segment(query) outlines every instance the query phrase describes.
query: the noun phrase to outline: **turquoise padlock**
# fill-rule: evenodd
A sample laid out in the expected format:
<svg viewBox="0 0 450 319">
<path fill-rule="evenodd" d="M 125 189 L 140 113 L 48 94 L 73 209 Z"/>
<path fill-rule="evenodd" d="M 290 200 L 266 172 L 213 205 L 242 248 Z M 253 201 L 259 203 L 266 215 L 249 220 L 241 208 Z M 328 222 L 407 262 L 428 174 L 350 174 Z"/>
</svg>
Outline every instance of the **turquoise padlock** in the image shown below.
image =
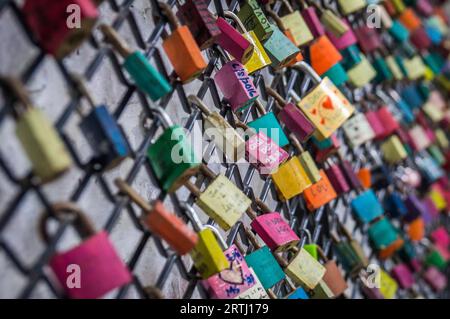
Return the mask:
<svg viewBox="0 0 450 319">
<path fill-rule="evenodd" d="M 393 74 L 390 69 L 386 61 L 382 56 L 378 56 L 377 58 L 376 56 L 373 62 L 373 66 L 376 70 L 377 74 L 374 80 L 377 84 L 378 83 L 385 81 L 389 81 L 393 79 Z"/>
<path fill-rule="evenodd" d="M 424 27 L 425 31 L 432 43 L 436 45 L 441 43 L 443 38 L 442 34 L 439 29 L 439 28 L 432 24 L 428 23 L 428 21 L 426 21 Z"/>
<path fill-rule="evenodd" d="M 349 80 L 348 76 L 344 68 L 341 64 L 342 63 L 336 63 L 322 75 L 323 78 L 327 77 L 332 81 L 334 85 L 338 87 L 342 85 Z"/>
<path fill-rule="evenodd" d="M 264 114 L 259 118 L 255 120 L 250 122 L 247 124 L 249 127 L 254 129 L 257 133 L 262 132 L 271 139 L 275 142 L 281 147 L 283 147 L 289 144 L 289 141 L 282 128 L 279 122 L 273 112 L 268 113 Z M 255 104 L 258 106 L 258 110 L 262 113 L 265 113 L 264 107 L 257 100 Z"/>
<path fill-rule="evenodd" d="M 408 103 L 398 96 L 396 100 L 395 98 L 395 105 L 399 110 L 401 112 L 403 121 L 406 123 L 410 123 L 414 122 L 415 118 L 415 116 L 411 108 L 408 104 Z"/>
<path fill-rule="evenodd" d="M 401 91 L 401 96 L 404 101 L 413 109 L 417 109 L 421 107 L 424 103 L 425 102 L 422 97 L 418 89 L 414 84 L 411 84 L 407 86 Z"/>
<path fill-rule="evenodd" d="M 269 38 L 262 44 L 272 62 L 271 66 L 275 68 L 281 68 L 285 66 L 291 62 L 297 55 L 301 51 L 293 43 L 292 41 L 283 34 L 278 27 L 272 25 L 273 31 Z"/>
<path fill-rule="evenodd" d="M 299 288 L 296 288 L 294 292 L 293 292 L 287 296 L 287 299 L 310 299 L 308 295 L 306 293 L 302 287 L 297 287 Z"/>
<path fill-rule="evenodd" d="M 247 255 L 245 258 L 247 265 L 253 269 L 256 275 L 259 279 L 262 285 L 265 289 L 269 289 L 282 280 L 286 277 L 286 276 L 282 269 L 268 247 L 264 246 Z"/>
<path fill-rule="evenodd" d="M 361 52 L 356 44 L 343 48 L 340 52 L 343 58 L 341 62 L 342 66 L 347 70 L 358 64 L 362 61 L 361 56 Z"/>
<path fill-rule="evenodd" d="M 376 218 L 380 216 L 385 212 L 381 204 L 377 198 L 373 190 L 370 189 L 360 194 L 354 199 L 351 202 L 351 206 L 353 211 L 360 221 L 364 223 L 369 223 Z"/>
<path fill-rule="evenodd" d="M 369 239 L 370 239 L 375 248 L 379 250 L 383 249 L 387 247 L 391 244 L 398 239 L 398 232 L 392 224 L 387 218 L 382 218 L 376 222 L 371 225 L 368 230 Z"/>
<path fill-rule="evenodd" d="M 409 39 L 409 32 L 403 24 L 397 20 L 394 20 L 391 27 L 388 31 L 395 40 L 401 43 Z"/>
<path fill-rule="evenodd" d="M 431 69 L 434 74 L 439 74 L 441 71 L 439 64 L 437 62 L 433 56 L 434 55 L 429 54 L 425 54 L 424 56 L 423 54 L 423 59 L 426 65 Z"/>
</svg>

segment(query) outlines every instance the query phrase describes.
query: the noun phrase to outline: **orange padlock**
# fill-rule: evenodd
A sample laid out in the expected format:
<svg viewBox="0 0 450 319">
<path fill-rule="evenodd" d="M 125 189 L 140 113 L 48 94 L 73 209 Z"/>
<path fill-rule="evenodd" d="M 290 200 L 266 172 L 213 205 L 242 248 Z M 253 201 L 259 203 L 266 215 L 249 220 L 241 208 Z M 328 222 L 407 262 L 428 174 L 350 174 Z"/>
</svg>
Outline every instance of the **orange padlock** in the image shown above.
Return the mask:
<svg viewBox="0 0 450 319">
<path fill-rule="evenodd" d="M 357 176 L 361 183 L 364 189 L 369 189 L 371 186 L 371 173 L 370 169 L 366 168 L 362 168 L 357 172 Z"/>
<path fill-rule="evenodd" d="M 419 217 L 410 223 L 408 226 L 407 232 L 411 240 L 415 241 L 419 241 L 424 237 L 425 231 L 425 224 L 423 219 Z"/>
<path fill-rule="evenodd" d="M 400 22 L 410 31 L 414 31 L 415 30 L 421 26 L 421 21 L 419 17 L 417 16 L 412 8 L 408 8 L 403 11 L 399 17 Z"/>
<path fill-rule="evenodd" d="M 333 200 L 337 197 L 337 195 L 327 176 L 324 171 L 325 170 L 320 170 L 320 174 L 321 178 L 319 181 L 308 188 L 304 190 L 303 195 L 307 204 L 307 208 L 311 211 L 313 211 L 319 208 Z"/>
<path fill-rule="evenodd" d="M 163 39 L 163 47 L 176 73 L 184 84 L 185 83 L 192 81 L 201 74 L 207 65 L 201 52 L 199 47 L 187 26 L 181 25 L 178 19 L 171 10 L 170 6 L 166 3 L 159 2 L 160 9 L 167 19 L 171 28 L 171 34 Z"/>
<path fill-rule="evenodd" d="M 329 39 L 326 35 L 323 35 L 310 45 L 310 55 L 311 65 L 318 75 L 323 75 L 327 71 L 334 65 L 342 60 L 342 56 Z"/>
<path fill-rule="evenodd" d="M 392 243 L 392 244 L 385 248 L 379 251 L 379 255 L 378 255 L 381 260 L 384 260 L 390 257 L 399 249 L 404 245 L 404 240 L 401 238 L 399 238 Z"/>
</svg>

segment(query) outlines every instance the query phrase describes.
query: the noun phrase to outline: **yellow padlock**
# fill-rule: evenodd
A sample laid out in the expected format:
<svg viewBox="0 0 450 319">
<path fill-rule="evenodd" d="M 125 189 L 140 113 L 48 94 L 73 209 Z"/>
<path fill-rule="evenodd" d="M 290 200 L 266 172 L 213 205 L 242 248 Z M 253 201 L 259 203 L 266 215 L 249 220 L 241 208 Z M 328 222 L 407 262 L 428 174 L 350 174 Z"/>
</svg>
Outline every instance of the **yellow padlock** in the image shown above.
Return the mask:
<svg viewBox="0 0 450 319">
<path fill-rule="evenodd" d="M 300 285 L 306 289 L 313 289 L 317 286 L 324 276 L 326 271 L 325 267 L 303 248 L 300 249 L 293 259 L 288 265 L 285 269 L 286 274 L 292 279 L 295 283 Z"/>
<path fill-rule="evenodd" d="M 428 196 L 434 204 L 439 211 L 443 210 L 447 207 L 447 203 L 441 192 L 437 189 L 436 188 L 432 188 L 428 194 Z"/>
<path fill-rule="evenodd" d="M 426 67 L 421 57 L 417 55 L 418 56 L 415 56 L 410 59 L 404 59 L 403 61 L 403 65 L 405 69 L 408 79 L 412 80 L 416 80 L 424 76 L 426 72 Z"/>
<path fill-rule="evenodd" d="M 404 76 L 401 70 L 394 57 L 390 55 L 391 56 L 387 56 L 386 59 L 385 59 L 389 69 L 392 73 L 396 81 L 397 80 L 401 80 L 405 77 Z"/>
<path fill-rule="evenodd" d="M 276 172 L 277 173 L 272 174 L 272 178 L 276 187 L 279 196 L 281 200 L 288 200 L 300 194 L 307 188 L 312 185 L 312 183 L 309 178 L 299 160 L 297 156 L 293 156 L 293 157 L 280 166 Z"/>
<path fill-rule="evenodd" d="M 445 132 L 441 129 L 440 128 L 435 131 L 435 133 L 437 142 L 440 147 L 444 150 L 448 149 L 450 145 L 450 143 L 446 136 Z"/>
<path fill-rule="evenodd" d="M 373 79 L 374 79 L 377 73 L 373 67 L 366 58 L 364 54 L 360 54 L 361 62 L 347 71 L 348 76 L 349 78 L 349 82 L 354 86 L 358 88 L 362 87 L 369 83 Z"/>
<path fill-rule="evenodd" d="M 391 164 L 395 164 L 403 160 L 407 157 L 407 152 L 402 143 L 397 135 L 393 135 L 388 139 L 381 145 L 381 149 L 383 153 L 384 158 L 387 162 Z"/>
<path fill-rule="evenodd" d="M 386 299 L 393 299 L 395 296 L 398 289 L 398 285 L 396 281 L 387 273 L 384 270 L 380 269 L 379 272 L 379 280 L 380 286 L 379 290 L 382 296 Z"/>
</svg>

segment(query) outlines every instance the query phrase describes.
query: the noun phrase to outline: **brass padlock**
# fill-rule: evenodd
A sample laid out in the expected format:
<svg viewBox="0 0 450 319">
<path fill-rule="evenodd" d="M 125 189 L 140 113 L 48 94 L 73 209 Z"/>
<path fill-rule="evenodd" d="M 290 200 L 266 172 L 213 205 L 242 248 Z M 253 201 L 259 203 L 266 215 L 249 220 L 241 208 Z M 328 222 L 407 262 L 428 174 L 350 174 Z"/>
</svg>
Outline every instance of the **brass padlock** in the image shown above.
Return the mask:
<svg viewBox="0 0 450 319">
<path fill-rule="evenodd" d="M 72 164 L 72 160 L 56 130 L 51 123 L 40 109 L 33 107 L 32 103 L 23 85 L 18 79 L 12 78 L 0 78 L 0 84 L 4 87 L 7 94 L 18 100 L 13 110 L 13 114 L 16 120 L 16 134 L 27 156 L 31 163 L 33 173 L 39 178 L 41 182 L 48 182 L 54 180 L 69 169 Z"/>
</svg>

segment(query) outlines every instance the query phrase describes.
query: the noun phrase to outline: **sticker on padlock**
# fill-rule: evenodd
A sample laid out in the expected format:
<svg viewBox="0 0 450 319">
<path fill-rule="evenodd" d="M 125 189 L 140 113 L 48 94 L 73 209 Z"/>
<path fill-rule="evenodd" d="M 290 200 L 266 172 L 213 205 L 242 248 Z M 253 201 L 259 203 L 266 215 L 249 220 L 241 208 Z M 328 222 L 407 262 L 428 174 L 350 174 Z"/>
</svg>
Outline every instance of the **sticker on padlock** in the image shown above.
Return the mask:
<svg viewBox="0 0 450 319">
<path fill-rule="evenodd" d="M 41 217 L 39 225 L 42 238 L 46 243 L 50 243 L 51 239 L 46 225 L 51 217 L 61 222 L 65 220 L 69 219 L 76 228 L 77 232 L 84 241 L 78 245 L 64 252 L 55 254 L 50 258 L 49 263 L 50 267 L 67 295 L 71 298 L 78 299 L 90 299 L 99 298 L 111 291 L 132 282 L 132 277 L 128 269 L 115 250 L 106 231 L 96 232 L 90 221 L 84 213 L 73 203 L 54 203 L 51 208 L 53 214 L 46 210 Z M 82 278 L 82 283 L 80 287 L 66 284 L 70 282 L 69 277 L 74 273 L 68 270 L 71 265 L 78 265 Z"/>
<path fill-rule="evenodd" d="M 149 203 L 143 198 L 129 185 L 123 180 L 118 178 L 114 180 L 116 185 L 119 189 L 121 194 L 125 195 L 142 209 L 142 214 L 141 221 L 147 226 L 150 231 L 166 241 L 179 255 L 183 255 L 189 252 L 194 248 L 198 241 L 198 237 L 196 233 L 189 228 L 180 218 L 166 209 L 161 201 L 156 200 L 151 203 Z"/>
<path fill-rule="evenodd" d="M 316 132 L 318 136 L 321 139 L 330 137 L 334 131 L 335 131 L 351 116 L 354 111 L 353 107 L 350 103 L 334 84 L 327 78 L 322 80 L 313 70 L 309 65 L 303 62 L 300 62 L 294 67 L 310 76 L 316 85 L 311 91 L 298 102 L 298 106 L 306 115 L 309 119 L 316 127 Z"/>
<path fill-rule="evenodd" d="M 304 190 L 303 195 L 307 204 L 308 210 L 313 211 L 323 206 L 333 200 L 337 197 L 337 195 L 330 182 L 324 170 L 320 170 L 321 179 L 316 183 Z"/>
<path fill-rule="evenodd" d="M 22 9 L 23 15 L 30 31 L 34 34 L 40 45 L 44 50 L 59 59 L 63 58 L 71 53 L 75 50 L 88 38 L 92 31 L 99 14 L 94 2 L 90 0 L 62 0 L 58 1 L 46 0 L 27 0 L 24 4 Z M 68 12 L 73 12 L 68 9 L 72 6 L 77 6 L 78 20 L 77 27 L 73 28 L 69 22 Z"/>
<path fill-rule="evenodd" d="M 38 108 L 33 107 L 31 100 L 22 83 L 18 79 L 0 77 L 0 83 L 4 88 L 6 93 L 18 100 L 12 111 L 16 122 L 15 133 L 32 166 L 33 174 L 39 178 L 41 183 L 53 181 L 67 171 L 72 164 L 72 160 L 56 130 L 52 124 L 42 111 Z"/>
<path fill-rule="evenodd" d="M 105 24 L 101 24 L 100 29 L 105 36 L 105 40 L 112 45 L 115 49 L 124 59 L 123 66 L 133 79 L 138 88 L 148 95 L 154 101 L 155 101 L 169 94 L 172 90 L 170 83 L 153 67 L 141 51 L 132 51 L 128 45 L 111 26 Z"/>
</svg>

